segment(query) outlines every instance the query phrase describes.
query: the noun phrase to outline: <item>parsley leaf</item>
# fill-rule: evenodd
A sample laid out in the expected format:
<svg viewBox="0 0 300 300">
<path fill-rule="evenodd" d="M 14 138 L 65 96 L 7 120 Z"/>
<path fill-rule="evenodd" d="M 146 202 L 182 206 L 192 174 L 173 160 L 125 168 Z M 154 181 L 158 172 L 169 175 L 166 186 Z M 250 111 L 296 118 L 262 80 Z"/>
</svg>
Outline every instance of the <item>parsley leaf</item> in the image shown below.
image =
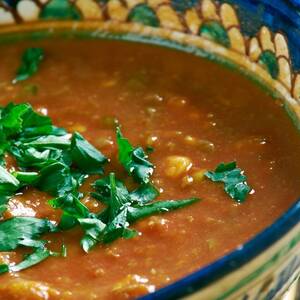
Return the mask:
<svg viewBox="0 0 300 300">
<path fill-rule="evenodd" d="M 55 226 L 49 221 L 45 219 L 41 219 L 29 217 L 14 217 L 0 223 L 0 251 L 10 251 L 14 250 L 19 246 L 31 247 L 36 248 L 44 247 L 44 242 L 37 240 L 42 234 L 55 231 Z"/>
<path fill-rule="evenodd" d="M 21 185 L 31 185 L 37 180 L 39 175 L 38 174 L 37 172 L 26 172 L 16 171 L 18 172 L 14 172 L 13 174 L 18 181 L 19 181 Z"/>
<path fill-rule="evenodd" d="M 64 152 L 60 149 L 43 149 L 39 150 L 32 147 L 27 147 L 19 143 L 11 146 L 9 151 L 16 159 L 19 166 L 23 168 L 35 168 L 40 169 L 55 162 L 61 162 L 67 165 L 71 165 L 71 160 L 68 152 Z"/>
<path fill-rule="evenodd" d="M 1 274 L 5 273 L 9 271 L 9 266 L 6 264 L 0 264 L 0 274 Z"/>
<path fill-rule="evenodd" d="M 137 206 L 129 207 L 128 210 L 128 218 L 129 222 L 134 222 L 142 218 L 144 218 L 155 214 L 164 213 L 181 208 L 188 206 L 199 201 L 199 199 L 197 198 L 188 198 L 190 199 L 176 200 L 158 201 L 153 203 L 147 204 L 143 206 Z"/>
<path fill-rule="evenodd" d="M 116 130 L 117 134 L 117 138 L 118 150 L 119 152 L 118 157 L 120 162 L 124 167 L 130 175 L 132 175 L 137 182 L 142 183 L 148 183 L 152 174 L 153 174 L 154 168 L 153 164 L 147 160 L 147 156 L 144 151 L 141 147 L 135 148 L 129 143 L 128 139 L 124 138 L 119 127 L 118 126 Z"/>
<path fill-rule="evenodd" d="M 90 213 L 88 209 L 80 200 L 80 195 L 75 195 L 75 193 L 69 193 L 71 194 L 66 194 L 60 197 L 59 197 L 49 200 L 49 204 L 55 209 L 59 208 L 63 210 L 65 214 L 76 219 L 87 218 L 89 217 Z"/>
<path fill-rule="evenodd" d="M 22 133 L 22 137 L 28 138 L 29 137 L 33 137 L 47 135 L 59 136 L 63 136 L 66 135 L 66 131 L 62 128 L 57 127 L 52 125 L 42 125 L 44 126 L 29 127 L 24 129 Z"/>
<path fill-rule="evenodd" d="M 9 267 L 9 270 L 13 272 L 18 272 L 25 269 L 33 266 L 41 262 L 51 256 L 51 250 L 50 252 L 47 248 L 41 247 L 42 248 L 37 248 L 34 252 L 26 256 L 19 264 L 13 265 Z"/>
<path fill-rule="evenodd" d="M 71 154 L 73 162 L 77 165 L 80 170 L 88 174 L 103 174 L 103 165 L 107 162 L 107 158 L 98 150 L 79 134 L 80 133 L 75 132 L 72 137 L 71 144 Z"/>
<path fill-rule="evenodd" d="M 30 104 L 25 104 L 29 106 L 29 108 L 23 117 L 23 127 L 26 128 L 42 126 L 48 125 L 52 125 L 52 121 L 50 118 L 50 117 L 40 114 L 33 110 Z M 20 105 L 22 104 L 17 104 Z"/>
<path fill-rule="evenodd" d="M 236 162 L 231 162 L 229 163 L 222 163 L 218 165 L 215 171 L 209 171 L 205 173 L 206 177 L 215 182 L 223 182 L 225 191 L 229 196 L 238 202 L 244 202 L 246 198 L 249 194 L 252 188 L 247 184 L 247 177 L 243 173 L 242 169 L 237 168 Z"/>
<path fill-rule="evenodd" d="M 96 218 L 80 218 L 78 220 L 82 228 L 84 229 L 85 233 L 84 237 L 81 240 L 81 245 L 82 247 L 85 252 L 89 252 L 91 248 L 93 248 L 97 243 L 101 242 L 101 241 L 106 225 L 98 219 Z"/>
<path fill-rule="evenodd" d="M 16 191 L 20 188 L 20 182 L 11 174 L 5 169 L 4 168 L 0 166 L 0 215 L 1 217 L 2 213 L 6 211 L 6 205 L 10 197 L 14 195 Z"/>
<path fill-rule="evenodd" d="M 64 149 L 69 148 L 70 144 L 71 145 L 70 137 L 67 133 L 67 135 L 60 136 L 50 135 L 43 136 L 33 139 L 29 139 L 21 141 L 21 142 L 24 146 L 37 148 L 38 149 L 46 149 L 44 148 L 51 149 Z"/>
<path fill-rule="evenodd" d="M 0 166 L 0 194 L 11 193 L 15 192 L 19 187 L 19 181 L 11 174 L 5 169 L 4 168 Z"/>
<path fill-rule="evenodd" d="M 95 198 L 101 201 L 107 205 L 107 208 L 98 215 L 98 219 L 99 219 L 106 224 L 106 226 L 103 233 L 102 242 L 109 243 L 120 237 L 129 238 L 136 236 L 139 233 L 134 230 L 128 228 L 130 224 L 138 220 L 155 214 L 162 213 L 181 208 L 192 204 L 200 200 L 198 198 L 194 198 L 175 201 L 175 200 L 153 202 L 149 204 L 152 201 L 160 194 L 151 184 L 142 185 L 132 192 L 129 192 L 124 184 L 120 181 L 116 179 L 114 173 L 110 173 L 109 176 L 96 181 L 93 185 L 97 192 L 92 194 Z"/>
<path fill-rule="evenodd" d="M 15 79 L 14 78 L 13 83 L 16 83 L 27 79 L 36 73 L 41 62 L 44 58 L 44 50 L 41 48 L 30 48 L 26 49 L 22 56 L 20 68 L 17 71 Z"/>
<path fill-rule="evenodd" d="M 55 163 L 50 164 L 41 169 L 38 177 L 33 184 L 35 186 L 39 189 L 48 193 L 54 196 L 62 196 L 73 191 L 74 187 L 76 187 L 76 183 L 71 174 L 69 167 L 62 163 L 58 162 L 53 162 Z"/>
<path fill-rule="evenodd" d="M 148 203 L 155 199 L 159 196 L 159 191 L 151 184 L 144 184 L 142 185 L 132 192 L 130 194 L 131 201 L 141 205 Z"/>
<path fill-rule="evenodd" d="M 30 110 L 30 105 L 26 103 L 16 105 L 12 103 L 10 103 L 2 110 L 0 124 L 7 137 L 15 135 L 21 132 L 23 127 L 23 117 L 28 110 Z"/>
</svg>

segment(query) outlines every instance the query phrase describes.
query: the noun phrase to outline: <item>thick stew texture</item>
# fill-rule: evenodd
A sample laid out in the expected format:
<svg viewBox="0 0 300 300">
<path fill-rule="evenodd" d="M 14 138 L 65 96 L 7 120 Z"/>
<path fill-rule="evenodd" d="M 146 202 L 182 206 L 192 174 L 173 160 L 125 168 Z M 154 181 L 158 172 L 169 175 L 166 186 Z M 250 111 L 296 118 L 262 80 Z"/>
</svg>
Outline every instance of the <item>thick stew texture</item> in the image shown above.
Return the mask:
<svg viewBox="0 0 300 300">
<path fill-rule="evenodd" d="M 1 65 L 0 72 L 0 104 L 5 108 L 11 101 L 17 108 L 19 103 L 29 103 L 39 115 L 49 116 L 54 126 L 61 127 L 71 134 L 76 132 L 77 141 L 84 139 L 103 154 L 103 174 L 99 171 L 87 172 L 80 189 L 80 202 L 92 215 L 93 225 L 99 239 L 90 248 L 89 240 L 85 240 L 85 251 L 79 242 L 90 224 L 86 218 L 76 216 L 69 230 L 56 229 L 41 235 L 39 240 L 47 242 L 48 258 L 21 271 L 14 267 L 32 252 L 36 245 L 20 243 L 14 249 L 1 245 L 7 233 L 4 228 L 5 222 L 21 217 L 49 220 L 54 228 L 60 223 L 67 203 L 56 200 L 59 195 L 47 190 L 49 184 L 31 184 L 39 175 L 40 170 L 33 167 L 22 169 L 19 163 L 26 154 L 13 155 L 11 150 L 5 153 L 3 168 L 25 184 L 11 192 L 0 219 L 0 271 L 0 300 L 27 299 L 131 299 L 157 290 L 214 261 L 248 240 L 273 222 L 290 207 L 300 194 L 300 141 L 299 134 L 286 114 L 280 102 L 273 99 L 241 75 L 198 57 L 167 49 L 146 45 L 125 42 L 71 39 L 24 42 L 0 46 Z M 152 203 L 159 201 L 189 199 L 190 203 L 173 211 L 166 209 L 154 212 L 129 225 L 118 221 L 116 228 L 117 238 L 100 234 L 110 216 L 106 216 L 105 208 L 111 201 L 116 178 L 125 185 L 130 192 L 147 184 L 156 189 L 157 197 Z M 130 175 L 132 164 L 126 170 L 118 158 L 116 131 L 128 139 L 133 147 L 142 146 L 145 164 L 153 175 L 145 178 Z M 14 80 L 25 50 L 32 47 L 43 49 L 43 58 L 28 79 L 19 73 L 19 80 Z M 232 186 L 226 185 L 226 171 L 236 170 L 237 184 Z M 99 195 L 95 195 L 94 181 L 105 178 L 108 183 Z M 96 224 L 95 217 L 100 211 L 103 223 Z M 83 170 L 85 160 L 77 158 L 77 163 Z M 27 144 L 21 141 L 12 152 Z M 218 165 L 221 179 L 216 181 Z M 3 120 L 1 130 L 9 127 Z M 9 138 L 14 139 L 17 133 L 10 133 Z M 32 148 L 45 154 L 38 146 Z M 97 167 L 91 163 L 90 170 Z M 102 195 L 108 191 L 107 199 Z M 52 173 L 43 179 L 48 180 Z"/>
</svg>

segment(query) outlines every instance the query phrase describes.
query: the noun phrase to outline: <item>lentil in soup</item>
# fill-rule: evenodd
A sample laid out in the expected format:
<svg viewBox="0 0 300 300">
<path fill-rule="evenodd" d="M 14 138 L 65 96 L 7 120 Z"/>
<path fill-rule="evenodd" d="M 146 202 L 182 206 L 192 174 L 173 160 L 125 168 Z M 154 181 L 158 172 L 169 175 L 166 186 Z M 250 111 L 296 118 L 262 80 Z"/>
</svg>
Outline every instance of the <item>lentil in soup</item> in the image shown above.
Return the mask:
<svg viewBox="0 0 300 300">
<path fill-rule="evenodd" d="M 139 184 L 124 169 L 118 161 L 118 149 L 115 136 L 116 125 L 120 124 L 124 136 L 134 145 L 141 145 L 155 167 L 151 181 L 160 193 L 158 200 L 175 200 L 196 197 L 202 200 L 172 212 L 150 215 L 129 226 L 139 232 L 132 239 L 119 238 L 109 243 L 100 243 L 85 253 L 80 244 L 84 227 L 77 226 L 69 230 L 50 233 L 42 236 L 51 252 L 59 252 L 64 244 L 64 255 L 53 257 L 20 272 L 10 271 L 0 276 L 0 299 L 131 299 L 156 290 L 212 262 L 248 240 L 284 213 L 300 194 L 300 143 L 299 134 L 284 111 L 279 101 L 274 100 L 242 76 L 204 59 L 183 53 L 153 46 L 124 42 L 92 40 L 60 40 L 30 41 L 0 46 L 0 55 L 3 59 L 0 70 L 0 104 L 5 107 L 9 102 L 19 103 L 28 102 L 41 114 L 50 116 L 54 125 L 65 128 L 69 132 L 77 132 L 104 154 L 110 160 L 103 166 L 105 175 L 94 174 L 89 176 L 79 190 L 85 194 L 81 201 L 91 212 L 98 212 L 104 207 L 103 203 L 88 193 L 93 191 L 92 183 L 113 171 L 131 191 Z M 57 225 L 62 215 L 62 210 L 52 208 L 47 201 L 53 198 L 52 194 L 30 186 L 9 199 L 7 210 L 3 213 L 2 222 L 13 217 L 24 217 L 47 218 Z M 205 174 L 223 162 L 227 163 L 235 161 L 247 177 L 247 184 L 250 188 L 245 201 L 235 201 L 224 190 L 224 184 L 211 181 Z M 44 49 L 44 57 L 35 75 L 12 85 L 23 52 L 28 47 L 39 47 Z M 12 265 L 20 261 L 27 250 L 19 247 L 13 251 L 0 252 L 0 264 Z M 5 157 L 9 171 L 18 170 L 15 159 L 10 155 Z"/>
</svg>

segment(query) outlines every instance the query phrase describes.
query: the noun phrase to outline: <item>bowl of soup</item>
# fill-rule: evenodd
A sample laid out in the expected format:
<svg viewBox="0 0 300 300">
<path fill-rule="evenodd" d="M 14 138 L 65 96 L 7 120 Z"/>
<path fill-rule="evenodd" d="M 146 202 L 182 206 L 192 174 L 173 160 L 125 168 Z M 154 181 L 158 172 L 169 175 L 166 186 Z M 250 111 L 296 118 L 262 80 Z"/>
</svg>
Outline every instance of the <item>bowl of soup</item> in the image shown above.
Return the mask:
<svg viewBox="0 0 300 300">
<path fill-rule="evenodd" d="M 300 159 L 300 72 L 300 57 L 297 52 L 299 44 L 297 1 L 281 1 L 271 4 L 264 1 L 213 1 L 113 0 L 103 1 L 81 0 L 22 0 L 0 2 L 0 300 L 117 299 L 280 299 L 296 281 L 300 273 Z"/>
</svg>

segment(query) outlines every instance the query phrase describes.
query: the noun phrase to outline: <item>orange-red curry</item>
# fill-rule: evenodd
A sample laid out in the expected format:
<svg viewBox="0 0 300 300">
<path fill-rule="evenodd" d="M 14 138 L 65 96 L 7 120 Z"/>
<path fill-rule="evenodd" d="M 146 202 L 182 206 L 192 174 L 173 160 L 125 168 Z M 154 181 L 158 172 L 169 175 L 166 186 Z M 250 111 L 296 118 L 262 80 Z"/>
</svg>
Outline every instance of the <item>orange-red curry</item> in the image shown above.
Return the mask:
<svg viewBox="0 0 300 300">
<path fill-rule="evenodd" d="M 98 245 L 88 254 L 84 253 L 79 244 L 79 237 L 83 234 L 79 228 L 45 237 L 50 240 L 49 248 L 55 252 L 64 242 L 68 248 L 67 258 L 50 258 L 42 263 L 18 273 L 11 273 L 0 276 L 0 299 L 86 299 L 121 299 L 134 298 L 162 287 L 210 263 L 248 240 L 279 217 L 300 196 L 300 143 L 299 134 L 284 111 L 281 104 L 267 95 L 239 74 L 227 70 L 211 62 L 186 54 L 157 47 L 115 41 L 53 40 L 37 42 L 24 42 L 0 47 L 1 64 L 0 73 L 0 104 L 5 105 L 9 102 L 29 102 L 38 111 L 51 117 L 55 125 L 65 127 L 69 132 L 78 131 L 112 161 L 105 171 L 121 167 L 117 164 L 114 124 L 118 119 L 124 133 L 133 144 L 154 147 L 149 159 L 156 165 L 152 183 L 161 191 L 160 199 L 177 199 L 189 197 L 200 197 L 202 201 L 179 210 L 146 218 L 132 226 L 142 234 L 130 240 L 119 239 L 109 245 Z M 245 172 L 252 190 L 244 203 L 238 204 L 227 195 L 221 185 L 210 181 L 204 177 L 205 171 L 214 169 L 222 161 L 236 161 Z M 5 218 L 13 216 L 36 216 L 58 221 L 61 211 L 52 209 L 46 201 L 51 198 L 48 194 L 33 189 L 29 189 L 11 199 Z M 44 47 L 46 57 L 35 76 L 14 86 L 11 82 L 23 51 L 32 45 Z M 20 259 L 21 251 L 0 253 L 0 261 L 11 263 Z M 98 211 L 100 203 L 87 195 L 82 201 L 92 210 Z M 91 190 L 89 180 L 82 188 L 86 191 Z M 123 171 L 123 180 L 131 183 Z"/>
</svg>

